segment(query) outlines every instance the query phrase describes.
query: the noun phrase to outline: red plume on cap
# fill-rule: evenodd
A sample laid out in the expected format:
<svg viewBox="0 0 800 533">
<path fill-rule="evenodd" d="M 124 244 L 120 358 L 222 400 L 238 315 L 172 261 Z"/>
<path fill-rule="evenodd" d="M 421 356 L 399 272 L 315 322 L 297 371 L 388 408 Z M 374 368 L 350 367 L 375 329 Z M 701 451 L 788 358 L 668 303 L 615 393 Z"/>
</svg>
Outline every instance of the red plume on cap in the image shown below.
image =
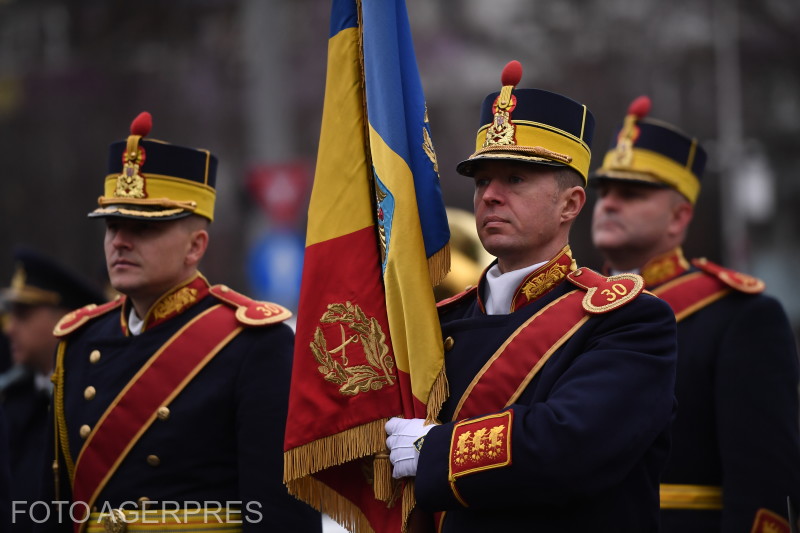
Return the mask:
<svg viewBox="0 0 800 533">
<path fill-rule="evenodd" d="M 634 155 L 633 151 L 634 145 L 639 136 L 640 130 L 637 124 L 638 121 L 649 114 L 652 104 L 650 98 L 644 95 L 636 98 L 630 104 L 621 129 L 617 138 L 617 145 L 614 151 L 615 165 L 619 167 L 628 167 L 632 164 Z"/>
<path fill-rule="evenodd" d="M 507 85 L 516 86 L 520 82 L 522 74 L 522 66 L 520 62 L 516 60 L 509 61 L 504 68 L 501 75 L 501 82 L 503 86 L 509 86 Z"/>
<path fill-rule="evenodd" d="M 152 127 L 152 117 L 149 112 L 143 111 L 135 118 L 131 124 L 130 131 L 132 135 L 144 136 L 148 135 Z"/>
<path fill-rule="evenodd" d="M 628 114 L 636 116 L 637 119 L 641 119 L 648 115 L 650 111 L 652 106 L 651 99 L 647 96 L 642 95 L 638 97 L 631 102 L 628 109 Z"/>
</svg>

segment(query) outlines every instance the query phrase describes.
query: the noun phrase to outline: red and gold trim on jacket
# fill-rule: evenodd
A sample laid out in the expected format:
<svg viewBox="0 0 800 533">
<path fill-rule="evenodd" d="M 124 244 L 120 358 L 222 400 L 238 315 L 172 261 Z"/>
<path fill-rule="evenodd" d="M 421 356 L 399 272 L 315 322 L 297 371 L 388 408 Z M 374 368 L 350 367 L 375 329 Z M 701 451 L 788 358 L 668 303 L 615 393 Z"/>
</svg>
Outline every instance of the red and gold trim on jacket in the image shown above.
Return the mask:
<svg viewBox="0 0 800 533">
<path fill-rule="evenodd" d="M 734 291 L 755 294 L 762 292 L 765 287 L 761 280 L 720 266 L 704 258 L 694 259 L 690 263 L 685 259 L 681 248 L 677 248 L 648 262 L 641 271 L 648 287 L 654 287 L 652 291 L 671 306 L 678 322 Z M 723 510 L 722 488 L 718 486 L 679 484 L 660 484 L 660 508 L 665 509 L 704 510 Z M 782 517 L 763 508 L 759 510 L 753 525 L 752 533 L 777 533 L 783 531 L 789 532 L 788 523 Z M 699 270 L 686 274 L 691 266 L 695 267 Z"/>
<path fill-rule="evenodd" d="M 568 273 L 574 271 L 577 267 L 568 244 L 552 259 L 528 275 L 519 285 L 512 300 L 510 312 L 513 312 L 538 299 L 564 280 Z"/>
<path fill-rule="evenodd" d="M 451 439 L 449 466 L 449 482 L 454 495 L 464 507 L 468 507 L 467 503 L 462 499 L 455 485 L 456 480 L 460 477 L 473 473 L 506 466 L 511 463 L 511 436 L 513 417 L 513 410 L 509 410 L 457 423 L 454 428 Z"/>
<path fill-rule="evenodd" d="M 193 277 L 170 290 L 158 299 L 151 307 L 143 318 L 144 322 L 142 332 L 150 329 L 182 313 L 208 295 L 210 284 L 202 274 L 196 273 Z M 129 309 L 126 305 L 121 318 L 126 335 L 130 335 L 128 323 L 128 315 Z"/>
<path fill-rule="evenodd" d="M 523 279 L 516 289 L 509 312 L 513 312 L 538 299 L 564 280 L 569 273 L 576 270 L 576 264 L 572 256 L 570 247 L 566 245 L 557 255 L 540 267 L 536 269 Z M 493 265 L 491 265 L 482 273 L 479 286 L 469 286 L 462 292 L 437 303 L 437 307 L 442 308 L 449 304 L 460 300 L 466 296 L 477 291 L 477 299 L 480 310 L 485 313 L 485 306 L 482 296 L 485 284 L 486 272 Z"/>
<path fill-rule="evenodd" d="M 85 501 L 90 509 L 105 485 L 125 458 L 132 447 L 156 419 L 159 409 L 168 405 L 206 364 L 242 329 L 230 307 L 220 304 L 205 311 L 182 328 L 155 353 L 111 403 L 89 434 L 76 460 L 72 481 L 74 501 Z M 75 523 L 76 533 L 85 529 L 86 522 Z M 66 456 L 69 450 L 62 450 Z"/>
<path fill-rule="evenodd" d="M 690 263 L 699 270 L 687 274 L 691 264 L 686 261 L 680 248 L 649 261 L 641 271 L 648 287 L 656 287 L 651 290 L 671 306 L 678 322 L 725 296 L 733 290 L 749 294 L 758 294 L 766 288 L 762 280 L 720 266 L 704 258 L 694 259 Z"/>
<path fill-rule="evenodd" d="M 143 332 L 183 312 L 206 296 L 209 292 L 209 283 L 201 273 L 196 274 L 164 294 L 148 311 L 144 318 Z M 130 335 L 128 320 L 130 309 L 127 297 L 118 294 L 114 300 L 99 306 L 91 304 L 65 315 L 58 323 L 54 329 L 54 335 L 58 337 L 65 337 L 90 321 L 109 312 L 114 309 L 120 308 L 120 325 L 122 330 L 126 335 Z"/>
<path fill-rule="evenodd" d="M 752 526 L 751 533 L 790 533 L 791 529 L 790 524 L 786 518 L 776 513 L 765 508 L 760 508 L 757 512 Z"/>
<path fill-rule="evenodd" d="M 642 267 L 640 275 L 644 278 L 645 283 L 648 288 L 660 285 L 682 274 L 690 269 L 690 264 L 685 258 L 682 249 L 679 247 L 671 251 L 653 258 Z"/>
<path fill-rule="evenodd" d="M 245 327 L 267 325 L 281 322 L 291 316 L 290 311 L 276 304 L 255 301 L 224 286 L 209 287 L 205 278 L 198 274 L 189 282 L 180 286 L 157 302 L 148 314 L 160 321 L 167 320 L 181 313 L 209 293 L 222 302 L 206 310 L 186 324 L 167 341 L 147 362 L 128 383 L 109 406 L 89 434 L 73 467 L 67 435 L 67 429 L 64 411 L 64 359 L 68 339 L 62 340 L 58 347 L 56 368 L 53 375 L 55 407 L 56 457 L 53 467 L 57 477 L 59 450 L 64 458 L 72 485 L 74 500 L 85 502 L 90 509 L 100 493 L 133 446 L 157 417 L 159 411 L 173 400 L 203 367 Z M 65 336 L 90 320 L 122 305 L 117 301 L 103 309 L 88 308 L 67 319 L 67 324 L 58 329 Z M 78 520 L 74 526 L 75 533 L 85 530 L 86 522 Z M 180 291 L 191 297 L 169 298 Z M 165 303 L 166 313 L 158 313 L 159 305 Z"/>
<path fill-rule="evenodd" d="M 210 286 L 206 278 L 198 272 L 192 278 L 178 285 L 159 299 L 147 313 L 143 330 L 149 329 L 185 311 L 209 294 L 235 308 L 237 321 L 246 326 L 259 326 L 282 321 L 292 317 L 291 311 L 275 303 L 254 300 L 223 285 Z M 129 307 L 125 305 L 127 301 L 126 297 L 119 295 L 114 300 L 102 305 L 91 304 L 65 315 L 54 328 L 54 336 L 65 337 L 88 322 L 121 306 L 120 323 L 123 332 L 129 336 L 128 321 Z"/>
<path fill-rule="evenodd" d="M 457 489 L 456 482 L 461 477 L 492 468 L 500 468 L 511 464 L 512 455 L 511 440 L 511 424 L 513 420 L 513 409 L 508 409 L 518 398 L 547 361 L 592 315 L 610 312 L 629 303 L 644 291 L 644 282 L 640 276 L 632 274 L 607 277 L 585 268 L 579 268 L 562 277 L 577 287 L 544 307 L 523 323 L 498 349 L 476 375 L 465 391 L 455 409 L 453 419 L 462 420 L 455 425 L 449 453 L 450 461 L 449 482 L 455 498 L 464 506 L 469 506 Z M 485 412 L 505 410 L 499 413 L 481 416 Z"/>
</svg>

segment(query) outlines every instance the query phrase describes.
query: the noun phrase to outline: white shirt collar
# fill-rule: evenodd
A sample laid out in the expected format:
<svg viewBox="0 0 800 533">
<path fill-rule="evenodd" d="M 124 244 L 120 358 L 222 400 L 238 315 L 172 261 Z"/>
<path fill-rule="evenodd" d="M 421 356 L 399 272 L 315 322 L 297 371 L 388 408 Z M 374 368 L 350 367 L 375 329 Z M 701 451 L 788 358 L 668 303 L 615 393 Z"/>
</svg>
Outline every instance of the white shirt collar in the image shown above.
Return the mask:
<svg viewBox="0 0 800 533">
<path fill-rule="evenodd" d="M 486 313 L 490 315 L 510 314 L 511 305 L 517 289 L 523 280 L 532 272 L 546 263 L 548 261 L 544 261 L 521 269 L 510 271 L 505 273 L 501 273 L 497 264 L 489 268 L 486 274 L 486 283 L 485 305 Z"/>
<path fill-rule="evenodd" d="M 140 334 L 143 329 L 144 321 L 138 317 L 133 306 L 131 308 L 128 319 L 128 328 L 131 335 L 136 336 Z"/>
</svg>

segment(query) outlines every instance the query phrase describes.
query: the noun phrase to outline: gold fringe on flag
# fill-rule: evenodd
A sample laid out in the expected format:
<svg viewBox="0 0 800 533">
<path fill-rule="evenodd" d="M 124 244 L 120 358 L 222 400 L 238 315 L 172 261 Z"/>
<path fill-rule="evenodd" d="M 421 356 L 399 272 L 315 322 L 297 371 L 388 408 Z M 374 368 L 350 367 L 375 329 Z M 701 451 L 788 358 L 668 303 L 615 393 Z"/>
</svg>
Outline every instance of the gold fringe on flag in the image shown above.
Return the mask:
<svg viewBox="0 0 800 533">
<path fill-rule="evenodd" d="M 444 367 L 442 367 L 431 388 L 428 398 L 426 409 L 426 424 L 438 423 L 438 416 L 442 405 L 449 395 L 449 385 L 446 376 Z"/>
<path fill-rule="evenodd" d="M 389 450 L 385 450 L 384 452 L 378 453 L 374 456 L 373 463 L 373 489 L 375 498 L 380 501 L 389 502 L 393 495 L 394 489 L 394 485 L 392 475 L 392 469 L 389 454 Z"/>
<path fill-rule="evenodd" d="M 431 256 L 428 259 L 428 263 L 429 273 L 432 285 L 435 286 L 441 283 L 449 272 L 451 263 L 450 252 L 450 245 L 448 242 L 447 244 Z"/>
<path fill-rule="evenodd" d="M 383 418 L 324 437 L 284 452 L 284 484 L 332 466 L 343 464 L 350 461 L 386 451 L 386 438 L 385 425 L 388 419 Z"/>
<path fill-rule="evenodd" d="M 405 533 L 408 529 L 408 521 L 411 513 L 416 504 L 414 492 L 414 481 L 411 479 L 407 479 L 405 484 L 404 484 L 402 496 L 402 532 Z"/>
<path fill-rule="evenodd" d="M 349 531 L 364 533 L 375 533 L 367 518 L 355 504 L 315 478 L 308 476 L 288 484 L 289 493 L 308 503 L 317 509 L 322 510 L 343 527 Z"/>
</svg>

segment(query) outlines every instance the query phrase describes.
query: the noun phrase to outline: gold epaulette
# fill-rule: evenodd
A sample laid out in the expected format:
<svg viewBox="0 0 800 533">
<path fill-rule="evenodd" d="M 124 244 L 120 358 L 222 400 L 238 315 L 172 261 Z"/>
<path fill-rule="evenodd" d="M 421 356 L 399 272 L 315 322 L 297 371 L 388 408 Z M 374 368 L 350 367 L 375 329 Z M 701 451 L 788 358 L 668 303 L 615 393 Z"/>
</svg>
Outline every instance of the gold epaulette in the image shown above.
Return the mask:
<svg viewBox="0 0 800 533">
<path fill-rule="evenodd" d="M 459 301 L 465 297 L 477 291 L 477 285 L 471 285 L 466 287 L 464 291 L 444 299 L 436 303 L 437 308 L 441 309 L 442 308 Z"/>
<path fill-rule="evenodd" d="M 68 313 L 61 318 L 54 328 L 53 333 L 56 337 L 63 337 L 71 333 L 93 319 L 103 315 L 114 309 L 120 307 L 124 302 L 124 298 L 118 295 L 115 299 L 102 305 L 90 304 Z"/>
<path fill-rule="evenodd" d="M 644 291 L 644 281 L 642 277 L 636 274 L 623 274 L 607 277 L 587 268 L 583 267 L 569 273 L 566 278 L 572 283 L 587 292 L 582 301 L 582 307 L 590 314 L 602 314 L 624 306 Z"/>
<path fill-rule="evenodd" d="M 708 274 L 717 278 L 728 286 L 738 291 L 749 294 L 759 294 L 765 290 L 765 283 L 761 280 L 755 277 L 726 268 L 712 262 L 704 258 L 698 258 L 691 261 L 694 266 Z"/>
<path fill-rule="evenodd" d="M 226 304 L 236 309 L 236 318 L 242 325 L 249 326 L 260 326 L 278 323 L 286 320 L 292 316 L 292 312 L 282 306 L 275 303 L 262 301 L 257 301 L 235 291 L 224 285 L 215 285 L 208 290 L 212 295 Z"/>
</svg>

